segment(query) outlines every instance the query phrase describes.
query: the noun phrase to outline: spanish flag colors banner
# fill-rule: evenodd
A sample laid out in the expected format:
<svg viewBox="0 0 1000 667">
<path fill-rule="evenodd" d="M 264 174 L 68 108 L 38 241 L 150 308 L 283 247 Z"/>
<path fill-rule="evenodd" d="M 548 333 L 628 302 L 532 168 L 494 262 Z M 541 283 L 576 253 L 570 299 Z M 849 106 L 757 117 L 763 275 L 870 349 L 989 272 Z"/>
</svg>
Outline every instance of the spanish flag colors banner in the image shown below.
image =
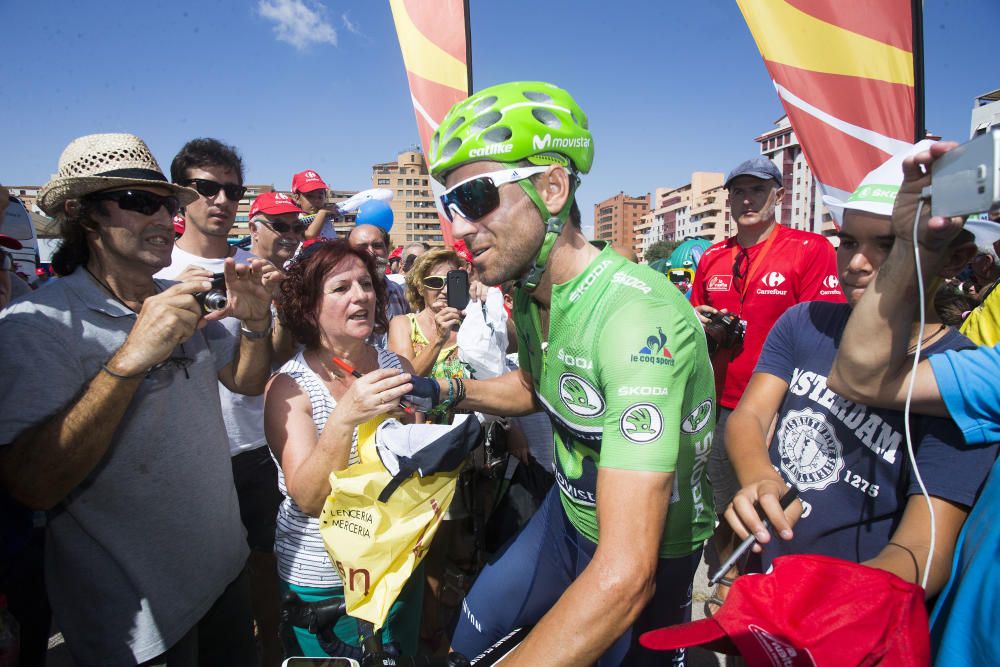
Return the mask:
<svg viewBox="0 0 1000 667">
<path fill-rule="evenodd" d="M 846 200 L 867 173 L 923 134 L 919 59 L 914 58 L 915 49 L 920 50 L 919 4 L 915 10 L 909 0 L 736 0 L 759 49 L 806 158 L 824 193 Z"/>
<path fill-rule="evenodd" d="M 448 110 L 457 102 L 468 97 L 471 91 L 471 44 L 468 19 L 469 11 L 467 0 L 389 0 L 406 70 L 422 148 L 426 157 L 431 137 Z M 445 243 L 450 246 L 452 242 L 450 225 L 445 217 L 440 216 Z"/>
</svg>

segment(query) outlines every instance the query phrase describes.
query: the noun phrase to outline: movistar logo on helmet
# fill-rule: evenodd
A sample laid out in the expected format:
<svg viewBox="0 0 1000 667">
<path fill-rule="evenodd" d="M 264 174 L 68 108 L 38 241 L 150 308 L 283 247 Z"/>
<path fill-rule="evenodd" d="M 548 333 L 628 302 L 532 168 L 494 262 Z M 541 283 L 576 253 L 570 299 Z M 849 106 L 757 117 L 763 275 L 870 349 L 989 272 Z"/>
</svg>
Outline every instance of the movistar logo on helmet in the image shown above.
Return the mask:
<svg viewBox="0 0 1000 667">
<path fill-rule="evenodd" d="M 545 136 L 534 135 L 532 140 L 533 148 L 539 151 L 561 148 L 589 148 L 591 140 L 589 137 L 581 137 L 561 138 L 563 137 L 552 138 L 548 132 Z"/>
<path fill-rule="evenodd" d="M 513 148 L 513 145 L 509 143 L 498 143 L 483 147 L 473 149 L 469 151 L 469 157 L 479 157 L 496 155 L 500 155 L 512 152 Z"/>
</svg>

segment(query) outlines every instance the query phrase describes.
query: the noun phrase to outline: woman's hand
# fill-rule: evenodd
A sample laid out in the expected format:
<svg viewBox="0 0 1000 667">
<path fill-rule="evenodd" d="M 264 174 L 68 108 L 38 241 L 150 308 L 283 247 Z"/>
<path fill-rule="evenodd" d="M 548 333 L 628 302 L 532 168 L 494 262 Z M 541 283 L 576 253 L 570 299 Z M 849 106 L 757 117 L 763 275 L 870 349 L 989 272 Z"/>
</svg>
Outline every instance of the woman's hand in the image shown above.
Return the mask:
<svg viewBox="0 0 1000 667">
<path fill-rule="evenodd" d="M 752 550 L 758 553 L 762 550 L 760 544 L 766 544 L 770 539 L 769 532 L 758 514 L 757 507 L 762 509 L 767 519 L 783 540 L 791 540 L 793 536 L 792 527 L 801 516 L 803 509 L 801 503 L 794 503 L 784 512 L 780 506 L 780 499 L 788 491 L 788 487 L 782 480 L 769 478 L 756 481 L 744 487 L 738 492 L 725 512 L 724 517 L 741 541 L 753 532 L 758 544 L 753 545 Z"/>
<path fill-rule="evenodd" d="M 461 325 L 462 316 L 460 311 L 451 307 L 446 307 L 434 314 L 435 332 L 437 336 L 436 343 L 442 346 L 448 341 L 453 330 L 457 329 Z"/>
<path fill-rule="evenodd" d="M 356 426 L 377 416 L 400 410 L 399 405 L 401 398 L 413 390 L 410 375 L 393 368 L 377 369 L 354 381 L 338 402 L 334 410 L 337 419 L 345 423 Z"/>
</svg>

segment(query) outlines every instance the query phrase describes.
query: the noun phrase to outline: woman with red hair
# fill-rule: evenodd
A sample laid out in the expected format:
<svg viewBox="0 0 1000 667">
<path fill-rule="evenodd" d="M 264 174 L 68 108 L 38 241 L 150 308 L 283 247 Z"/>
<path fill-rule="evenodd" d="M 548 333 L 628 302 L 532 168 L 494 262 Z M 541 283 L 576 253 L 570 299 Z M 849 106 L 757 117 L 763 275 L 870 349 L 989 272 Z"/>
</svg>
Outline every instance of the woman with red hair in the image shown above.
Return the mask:
<svg viewBox="0 0 1000 667">
<path fill-rule="evenodd" d="M 343 584 L 324 547 L 317 519 L 331 490 L 328 474 L 358 461 L 357 426 L 382 415 L 403 416 L 398 403 L 412 388 L 410 363 L 391 352 L 375 348 L 366 342 L 376 329 L 385 331 L 385 287 L 371 255 L 352 249 L 345 240 L 322 240 L 309 246 L 287 272 L 278 301 L 284 325 L 304 348 L 273 376 L 265 393 L 265 430 L 269 446 L 279 465 L 279 487 L 285 497 L 278 513 L 275 547 L 283 595 L 293 592 L 307 602 L 343 599 Z M 394 645 L 405 654 L 416 653 L 423 583 L 422 570 L 416 571 L 391 611 L 381 636 L 387 646 Z M 359 656 L 356 622 L 345 615 L 328 633 L 311 634 L 307 628 L 294 626 L 294 638 L 301 650 L 296 654 L 317 657 L 344 655 Z M 338 359 L 361 374 L 358 378 L 333 361 Z M 293 628 L 282 628 L 287 643 Z"/>
</svg>

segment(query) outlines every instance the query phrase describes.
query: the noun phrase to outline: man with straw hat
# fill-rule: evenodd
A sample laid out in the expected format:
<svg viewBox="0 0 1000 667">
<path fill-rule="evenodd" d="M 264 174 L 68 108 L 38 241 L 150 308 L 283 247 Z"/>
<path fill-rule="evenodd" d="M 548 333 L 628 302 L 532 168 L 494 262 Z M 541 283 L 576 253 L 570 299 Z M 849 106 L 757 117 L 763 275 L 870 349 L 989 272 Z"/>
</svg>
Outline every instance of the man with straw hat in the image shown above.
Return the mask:
<svg viewBox="0 0 1000 667">
<path fill-rule="evenodd" d="M 217 379 L 235 391 L 261 393 L 269 373 L 270 296 L 261 284 L 262 260 L 239 266 L 230 258 L 224 267 L 226 307 L 205 315 L 199 297 L 213 285 L 201 275 L 176 283 L 152 279 L 154 273 L 171 262 L 173 214 L 198 196 L 194 191 L 168 182 L 143 140 L 128 134 L 96 134 L 73 140 L 62 154 L 58 172 L 39 193 L 38 206 L 60 220 L 63 242 L 52 261 L 61 279 L 7 309 L 0 318 L 0 373 L 19 382 L 0 389 L 0 486 L 27 507 L 47 510 L 46 579 L 55 618 L 78 665 L 190 664 L 256 664 L 244 567 L 247 557 L 216 386 Z M 215 320 L 234 316 L 242 321 L 241 336 L 232 336 Z"/>
</svg>

